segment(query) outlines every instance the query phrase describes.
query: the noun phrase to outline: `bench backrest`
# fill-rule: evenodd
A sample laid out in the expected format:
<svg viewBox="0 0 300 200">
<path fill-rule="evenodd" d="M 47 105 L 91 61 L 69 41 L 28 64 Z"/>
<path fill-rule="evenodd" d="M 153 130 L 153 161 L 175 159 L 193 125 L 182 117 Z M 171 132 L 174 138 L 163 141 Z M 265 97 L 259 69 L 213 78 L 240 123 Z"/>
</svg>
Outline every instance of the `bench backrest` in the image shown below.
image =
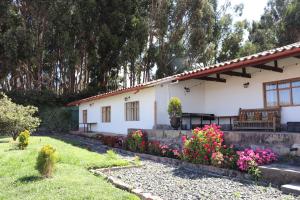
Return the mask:
<svg viewBox="0 0 300 200">
<path fill-rule="evenodd" d="M 252 120 L 259 121 L 268 121 L 273 120 L 274 117 L 278 120 L 280 121 L 281 115 L 281 108 L 279 107 L 275 107 L 277 108 L 271 108 L 253 109 L 241 109 L 240 107 L 239 114 L 239 120 L 242 121 Z"/>
</svg>

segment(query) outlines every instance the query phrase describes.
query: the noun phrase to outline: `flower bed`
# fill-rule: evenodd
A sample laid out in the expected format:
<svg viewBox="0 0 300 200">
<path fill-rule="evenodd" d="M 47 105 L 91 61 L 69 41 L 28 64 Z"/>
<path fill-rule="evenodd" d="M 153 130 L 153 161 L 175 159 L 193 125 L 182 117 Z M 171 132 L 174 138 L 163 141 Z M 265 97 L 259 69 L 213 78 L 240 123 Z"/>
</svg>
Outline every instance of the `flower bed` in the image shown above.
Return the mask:
<svg viewBox="0 0 300 200">
<path fill-rule="evenodd" d="M 141 153 L 171 158 L 184 161 L 193 164 L 202 164 L 208 166 L 212 166 L 225 169 L 238 170 L 242 172 L 246 172 L 253 176 L 257 180 L 260 176 L 260 172 L 257 166 L 268 164 L 277 160 L 277 155 L 269 149 L 245 149 L 239 152 L 233 145 L 229 146 L 224 145 L 224 140 L 223 133 L 217 125 L 213 124 L 201 129 L 197 128 L 192 131 L 192 136 L 188 138 L 187 136 L 182 136 L 182 148 L 175 147 L 172 145 L 163 144 L 159 141 L 148 141 L 147 133 L 144 133 L 140 130 L 134 131 L 127 136 L 126 138 L 118 136 L 112 136 L 98 135 L 97 138 L 101 140 L 103 144 L 111 147 L 128 150 L 132 152 Z"/>
<path fill-rule="evenodd" d="M 271 163 L 277 160 L 277 155 L 268 149 L 263 150 L 261 149 L 246 149 L 243 151 L 237 151 L 233 145 L 229 146 L 224 145 L 223 133 L 217 125 L 213 124 L 200 129 L 200 128 L 194 129 L 191 137 L 182 136 L 183 147 L 181 149 L 175 148 L 165 144 L 162 144 L 158 141 L 150 141 L 148 142 L 146 134 L 139 130 L 129 134 L 126 140 L 126 144 L 127 150 L 134 151 L 132 152 L 147 153 L 153 155 L 178 159 L 189 162 L 189 163 L 198 164 L 211 165 L 217 167 L 238 170 L 243 172 L 247 172 L 256 178 L 256 179 L 260 177 L 260 172 L 257 166 Z"/>
</svg>

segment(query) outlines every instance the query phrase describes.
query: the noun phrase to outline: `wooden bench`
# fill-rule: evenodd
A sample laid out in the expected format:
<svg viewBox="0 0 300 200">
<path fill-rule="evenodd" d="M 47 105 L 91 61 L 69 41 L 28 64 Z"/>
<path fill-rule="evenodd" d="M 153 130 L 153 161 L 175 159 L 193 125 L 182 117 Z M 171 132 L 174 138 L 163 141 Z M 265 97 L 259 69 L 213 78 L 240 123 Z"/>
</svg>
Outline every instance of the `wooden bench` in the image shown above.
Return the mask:
<svg viewBox="0 0 300 200">
<path fill-rule="evenodd" d="M 236 130 L 269 130 L 273 131 L 280 130 L 281 116 L 281 109 L 279 108 L 254 109 L 242 109 L 240 108 L 238 117 L 237 119 L 233 121 L 233 129 Z"/>
</svg>

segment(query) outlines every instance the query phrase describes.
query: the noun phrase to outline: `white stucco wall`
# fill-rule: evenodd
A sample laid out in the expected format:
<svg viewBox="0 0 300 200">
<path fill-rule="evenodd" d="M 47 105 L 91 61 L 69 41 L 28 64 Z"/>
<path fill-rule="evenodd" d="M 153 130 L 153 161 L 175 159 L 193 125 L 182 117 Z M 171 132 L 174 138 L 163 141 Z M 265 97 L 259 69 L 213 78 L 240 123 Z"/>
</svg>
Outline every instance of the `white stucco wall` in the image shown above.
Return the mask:
<svg viewBox="0 0 300 200">
<path fill-rule="evenodd" d="M 202 113 L 210 113 L 219 116 L 237 115 L 239 108 L 264 108 L 263 82 L 267 82 L 281 80 L 292 78 L 300 77 L 300 60 L 295 58 L 290 58 L 278 61 L 279 66 L 283 68 L 283 73 L 269 71 L 252 68 L 246 68 L 252 75 L 251 79 L 232 76 L 221 75 L 228 81 L 225 83 L 207 81 L 193 80 L 183 81 L 176 84 L 166 84 L 156 87 L 156 96 L 158 108 L 158 124 L 169 124 L 169 119 L 167 111 L 167 107 L 168 101 L 172 96 L 176 96 L 180 98 L 182 102 L 183 112 Z M 282 107 L 282 124 L 291 121 L 300 121 L 300 106 L 294 106 L 292 107 Z M 243 84 L 249 82 L 249 88 L 244 88 Z M 184 87 L 190 88 L 190 92 L 186 94 Z"/>
<path fill-rule="evenodd" d="M 89 102 L 81 104 L 79 107 L 79 122 L 82 123 L 82 110 L 87 110 L 88 114 L 87 121 L 90 123 L 98 123 L 92 126 L 92 131 L 99 132 L 103 132 L 121 134 L 127 134 L 127 128 L 139 128 L 152 129 L 154 125 L 154 113 L 155 91 L 153 87 L 145 89 L 138 91 L 135 95 L 135 92 L 130 92 Z M 125 102 L 132 102 L 130 101 L 139 101 L 139 109 L 140 121 L 125 121 Z M 101 108 L 104 106 L 111 106 L 111 123 L 102 123 Z M 131 98 L 127 101 L 123 98 L 131 96 L 129 97 Z"/>
<path fill-rule="evenodd" d="M 292 58 L 280 61 L 278 66 L 283 67 L 283 73 L 269 71 L 256 69 L 251 71 L 252 78 L 250 79 L 235 77 L 226 76 L 227 83 L 205 82 L 205 113 L 213 113 L 216 115 L 237 115 L 239 108 L 263 108 L 264 104 L 263 83 L 266 82 L 275 81 L 293 78 L 300 77 L 300 65 L 295 64 L 300 61 L 295 59 Z M 285 123 L 289 121 L 300 121 L 300 106 L 294 106 L 292 107 L 282 107 L 282 123 Z M 244 88 L 242 84 L 249 82 L 249 88 Z"/>
<path fill-rule="evenodd" d="M 182 108 L 183 112 L 196 113 L 203 113 L 205 109 L 204 105 L 204 83 L 197 80 L 189 80 L 184 82 L 174 83 L 167 83 L 156 86 L 156 90 L 157 112 L 157 124 L 162 124 L 169 125 L 169 117 L 167 111 L 169 100 L 172 97 L 178 97 L 182 102 Z M 189 88 L 190 92 L 185 91 L 185 87 Z"/>
</svg>

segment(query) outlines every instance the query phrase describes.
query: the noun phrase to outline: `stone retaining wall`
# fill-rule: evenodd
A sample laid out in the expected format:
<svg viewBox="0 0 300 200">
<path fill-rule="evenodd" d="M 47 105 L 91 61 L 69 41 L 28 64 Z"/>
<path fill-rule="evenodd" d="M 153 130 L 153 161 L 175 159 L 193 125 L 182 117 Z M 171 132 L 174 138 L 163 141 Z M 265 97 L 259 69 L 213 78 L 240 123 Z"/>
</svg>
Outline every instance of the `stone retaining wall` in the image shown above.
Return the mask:
<svg viewBox="0 0 300 200">
<path fill-rule="evenodd" d="M 238 131 L 225 131 L 224 136 L 225 144 L 230 145 L 232 144 L 238 148 L 248 148 L 250 147 L 255 149 L 258 148 L 270 148 L 280 156 L 291 154 L 290 149 L 296 147 L 295 151 L 291 153 L 300 157 L 300 133 L 282 132 L 262 132 L 250 131 L 246 132 Z M 181 139 L 183 135 L 189 136 L 193 135 L 191 131 L 179 130 L 159 130 L 143 129 L 142 131 L 147 133 L 149 141 L 155 141 L 153 140 L 159 141 L 164 144 L 182 146 Z M 134 129 L 130 129 L 129 132 L 134 131 Z"/>
</svg>

